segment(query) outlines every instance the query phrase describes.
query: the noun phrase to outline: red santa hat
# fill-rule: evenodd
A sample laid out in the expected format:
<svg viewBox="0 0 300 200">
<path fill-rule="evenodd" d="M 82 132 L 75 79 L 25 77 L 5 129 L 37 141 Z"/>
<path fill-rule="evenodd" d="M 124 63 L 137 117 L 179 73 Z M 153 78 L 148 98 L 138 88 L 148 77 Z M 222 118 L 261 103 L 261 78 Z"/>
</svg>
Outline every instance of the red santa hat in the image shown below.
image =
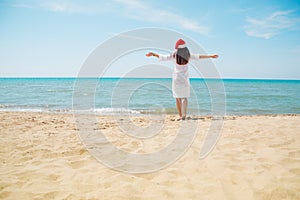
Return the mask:
<svg viewBox="0 0 300 200">
<path fill-rule="evenodd" d="M 183 39 L 179 39 L 176 43 L 175 45 L 175 49 L 181 48 L 185 48 L 186 46 L 186 44 L 184 40 Z"/>
</svg>

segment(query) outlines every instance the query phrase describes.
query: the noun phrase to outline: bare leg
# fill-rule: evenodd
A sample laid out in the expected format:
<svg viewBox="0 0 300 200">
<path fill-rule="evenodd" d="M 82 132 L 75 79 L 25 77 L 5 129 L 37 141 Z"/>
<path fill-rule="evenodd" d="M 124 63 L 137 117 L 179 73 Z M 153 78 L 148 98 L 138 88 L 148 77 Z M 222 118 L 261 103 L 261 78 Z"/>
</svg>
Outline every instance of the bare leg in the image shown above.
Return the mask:
<svg viewBox="0 0 300 200">
<path fill-rule="evenodd" d="M 187 98 L 182 98 L 181 101 L 182 99 L 181 105 L 182 119 L 185 120 L 187 112 L 187 108 L 188 102 Z"/>
<path fill-rule="evenodd" d="M 176 105 L 178 112 L 179 115 L 181 119 L 182 116 L 181 107 L 181 98 L 176 98 Z"/>
</svg>

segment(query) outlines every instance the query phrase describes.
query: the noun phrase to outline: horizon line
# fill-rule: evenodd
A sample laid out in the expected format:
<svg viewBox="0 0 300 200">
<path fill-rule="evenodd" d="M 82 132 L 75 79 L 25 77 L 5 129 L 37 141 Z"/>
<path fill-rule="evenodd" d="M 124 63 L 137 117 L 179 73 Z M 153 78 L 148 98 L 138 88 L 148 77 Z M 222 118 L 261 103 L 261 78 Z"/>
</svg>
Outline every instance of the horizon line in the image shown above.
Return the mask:
<svg viewBox="0 0 300 200">
<path fill-rule="evenodd" d="M 23 78 L 35 78 L 39 79 L 47 78 L 51 79 L 52 78 L 58 78 L 81 79 L 95 79 L 104 78 L 108 79 L 112 78 L 119 79 L 123 78 L 132 79 L 172 79 L 172 77 L 122 77 L 116 76 L 98 77 L 84 77 L 66 76 L 56 76 L 58 77 L 52 76 L 14 76 L 8 76 L 6 77 L 0 77 L 0 79 L 13 78 L 17 79 L 18 78 L 22 79 Z M 198 77 L 190 77 L 190 79 L 208 79 L 227 80 L 289 80 L 300 81 L 300 77 L 299 79 L 295 78 L 260 78 L 242 77 L 221 77 L 223 78 L 217 77 L 208 77 L 204 78 Z"/>
</svg>

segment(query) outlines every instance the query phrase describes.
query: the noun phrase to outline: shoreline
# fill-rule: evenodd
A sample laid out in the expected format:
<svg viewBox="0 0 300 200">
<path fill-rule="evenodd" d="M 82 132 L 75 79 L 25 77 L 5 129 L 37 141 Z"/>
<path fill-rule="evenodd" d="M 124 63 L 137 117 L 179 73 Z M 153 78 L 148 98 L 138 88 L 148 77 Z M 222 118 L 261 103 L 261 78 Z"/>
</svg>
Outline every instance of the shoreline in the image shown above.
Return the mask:
<svg viewBox="0 0 300 200">
<path fill-rule="evenodd" d="M 64 115 L 68 115 L 73 116 L 77 114 L 79 115 L 83 114 L 84 115 L 91 115 L 107 117 L 114 116 L 128 116 L 127 114 L 110 114 L 112 113 L 106 114 L 95 112 L 89 112 L 75 113 L 72 111 L 66 111 L 68 112 L 60 111 L 14 111 L 8 110 L 10 111 L 4 110 L 0 110 L 0 114 L 4 113 L 8 114 L 9 113 L 20 113 L 35 114 L 33 113 L 42 114 L 51 114 Z M 228 114 L 222 115 L 223 119 L 225 119 L 228 117 L 247 117 L 266 116 L 274 116 L 272 117 L 279 116 L 300 116 L 300 113 L 281 113 L 271 114 L 265 113 L 267 114 Z M 139 113 L 137 114 L 133 113 L 129 113 L 129 116 L 145 117 L 146 116 L 151 115 L 155 116 L 159 115 L 172 116 L 177 116 L 177 114 L 154 113 Z M 206 117 L 211 118 L 214 116 L 212 115 L 201 115 L 187 114 L 187 116 L 194 117 Z M 214 115 L 217 116 L 219 115 Z"/>
<path fill-rule="evenodd" d="M 96 129 L 101 130 L 113 145 L 125 151 L 135 153 L 147 153 L 155 152 L 167 145 L 173 140 L 182 124 L 191 125 L 194 121 L 198 125 L 195 137 L 190 147 L 181 158 L 171 165 L 153 173 L 135 174 L 120 173 L 105 166 L 99 162 L 86 150 L 79 137 L 74 116 L 70 114 L 61 114 L 13 112 L 0 112 L 0 143 L 2 147 L 0 153 L 0 199 L 7 199 L 63 199 L 196 199 L 200 197 L 204 199 L 238 199 L 242 196 L 245 199 L 300 199 L 300 115 L 295 114 L 277 115 L 242 116 L 225 116 L 221 135 L 216 145 L 209 155 L 203 159 L 199 159 L 200 152 L 208 130 L 213 122 L 212 118 L 197 116 L 197 120 L 177 121 L 177 115 L 167 115 L 161 133 L 150 138 L 142 139 L 135 139 L 121 132 L 118 122 L 118 118 L 114 116 L 96 116 L 98 121 Z M 141 127 L 149 126 L 149 118 L 145 116 L 133 116 L 132 122 Z M 161 122 L 161 119 L 154 118 L 155 122 Z"/>
</svg>

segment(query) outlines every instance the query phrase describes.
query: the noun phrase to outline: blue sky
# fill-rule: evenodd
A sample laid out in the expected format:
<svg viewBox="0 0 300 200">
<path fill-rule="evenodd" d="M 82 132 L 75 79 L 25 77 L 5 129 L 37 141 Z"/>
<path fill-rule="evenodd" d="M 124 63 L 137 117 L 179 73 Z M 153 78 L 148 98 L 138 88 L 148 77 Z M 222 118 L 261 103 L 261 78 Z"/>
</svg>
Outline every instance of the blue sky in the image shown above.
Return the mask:
<svg viewBox="0 0 300 200">
<path fill-rule="evenodd" d="M 196 41 L 209 53 L 218 53 L 220 58 L 214 62 L 223 78 L 263 78 L 286 79 L 300 79 L 300 2 L 296 0 L 241 1 L 235 0 L 190 1 L 158 0 L 144 1 L 132 0 L 92 1 L 54 1 L 41 0 L 15 1 L 1 0 L 0 5 L 0 77 L 33 77 L 37 76 L 44 77 L 76 77 L 83 62 L 94 49 L 100 44 L 118 33 L 138 28 L 149 27 L 154 27 L 171 29 L 187 35 Z M 119 76 L 117 68 L 107 76 Z M 170 44 L 171 49 L 175 44 Z M 125 70 L 127 66 L 122 66 Z"/>
</svg>

